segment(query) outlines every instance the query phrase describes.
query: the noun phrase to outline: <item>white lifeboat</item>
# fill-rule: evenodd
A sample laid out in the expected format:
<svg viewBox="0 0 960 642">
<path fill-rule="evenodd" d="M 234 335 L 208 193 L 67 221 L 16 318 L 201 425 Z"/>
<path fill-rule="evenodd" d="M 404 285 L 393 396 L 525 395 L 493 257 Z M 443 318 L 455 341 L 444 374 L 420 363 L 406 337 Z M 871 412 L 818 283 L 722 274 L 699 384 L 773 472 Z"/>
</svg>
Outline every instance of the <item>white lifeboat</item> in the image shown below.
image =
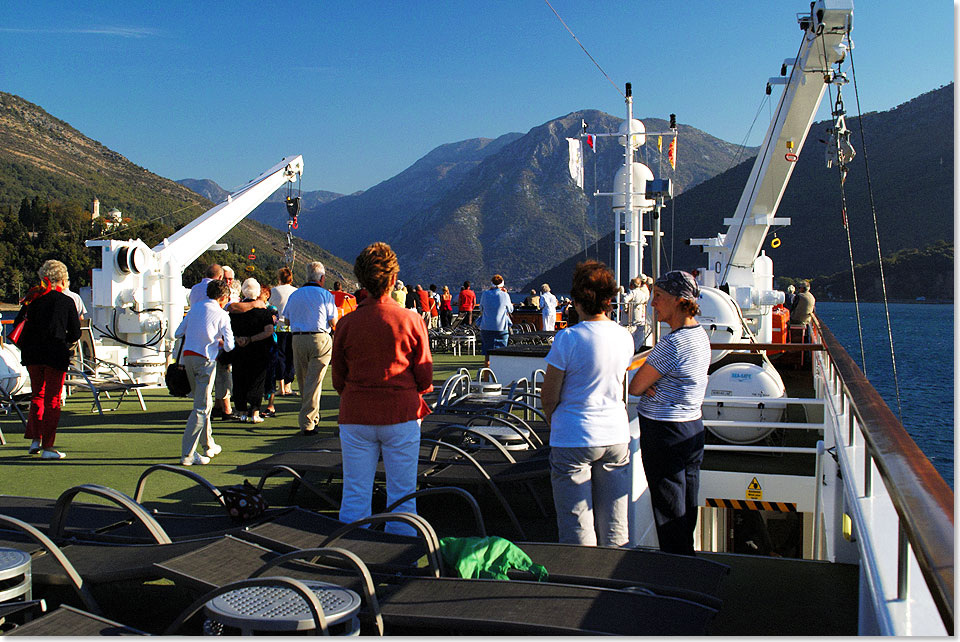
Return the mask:
<svg viewBox="0 0 960 642">
<path fill-rule="evenodd" d="M 752 423 L 781 422 L 787 403 L 774 401 L 787 393 L 779 373 L 766 361 L 762 366 L 749 363 L 732 363 L 717 369 L 709 376 L 705 401 L 702 407 L 704 421 L 715 420 Z M 773 432 L 775 427 L 752 426 L 708 426 L 709 431 L 724 441 L 735 444 L 749 444 L 759 441 Z M 748 402 L 743 398 L 757 399 Z"/>
<path fill-rule="evenodd" d="M 700 309 L 700 315 L 696 318 L 709 336 L 711 343 L 740 343 L 743 337 L 743 323 L 739 309 L 735 301 L 726 293 L 716 288 L 701 286 L 698 302 Z M 730 352 L 729 350 L 713 350 L 711 356 L 711 364 L 716 363 Z"/>
</svg>

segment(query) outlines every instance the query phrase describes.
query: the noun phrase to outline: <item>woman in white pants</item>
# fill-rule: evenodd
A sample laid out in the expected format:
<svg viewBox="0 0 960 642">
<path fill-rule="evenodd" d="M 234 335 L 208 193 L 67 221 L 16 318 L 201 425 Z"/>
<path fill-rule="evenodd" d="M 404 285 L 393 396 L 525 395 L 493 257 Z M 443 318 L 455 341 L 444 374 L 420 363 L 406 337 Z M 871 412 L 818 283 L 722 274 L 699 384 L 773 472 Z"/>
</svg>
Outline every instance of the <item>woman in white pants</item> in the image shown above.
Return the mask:
<svg viewBox="0 0 960 642">
<path fill-rule="evenodd" d="M 415 491 L 420 441 L 420 420 L 430 412 L 421 395 L 432 390 L 433 366 L 426 326 L 417 311 L 399 307 L 390 297 L 400 269 L 395 254 L 386 243 L 373 243 L 357 257 L 354 270 L 360 284 L 370 293 L 352 313 L 343 317 L 336 327 L 331 360 L 333 385 L 341 397 L 339 418 L 344 480 L 340 514 L 340 521 L 351 522 L 370 516 L 373 485 L 378 459 L 382 453 L 387 482 L 387 504 Z M 412 528 L 396 523 L 387 523 L 386 531 L 413 535 Z M 396 508 L 398 512 L 416 513 L 415 500 L 410 499 Z"/>
</svg>

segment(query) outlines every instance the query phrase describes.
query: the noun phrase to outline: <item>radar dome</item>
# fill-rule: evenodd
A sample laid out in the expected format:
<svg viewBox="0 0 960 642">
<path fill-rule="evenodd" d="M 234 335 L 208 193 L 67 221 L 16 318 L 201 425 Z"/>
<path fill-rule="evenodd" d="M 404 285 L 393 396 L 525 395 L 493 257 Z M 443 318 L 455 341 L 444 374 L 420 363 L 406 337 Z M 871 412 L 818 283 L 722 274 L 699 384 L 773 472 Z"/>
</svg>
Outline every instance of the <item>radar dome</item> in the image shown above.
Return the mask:
<svg viewBox="0 0 960 642">
<path fill-rule="evenodd" d="M 636 194 L 641 193 L 646 193 L 646 182 L 654 179 L 654 174 L 645 164 L 633 162 L 633 206 L 637 209 L 653 209 L 656 203 L 654 199 L 647 198 Z M 625 166 L 621 166 L 616 173 L 614 180 L 615 192 L 621 192 L 613 197 L 613 209 L 621 209 L 625 208 L 627 185 L 627 171 Z"/>
<path fill-rule="evenodd" d="M 645 127 L 641 121 L 637 119 L 631 119 L 631 148 L 637 148 L 645 143 Z M 618 131 L 621 135 L 618 140 L 621 145 L 626 145 L 627 121 L 625 120 L 620 123 Z"/>
</svg>

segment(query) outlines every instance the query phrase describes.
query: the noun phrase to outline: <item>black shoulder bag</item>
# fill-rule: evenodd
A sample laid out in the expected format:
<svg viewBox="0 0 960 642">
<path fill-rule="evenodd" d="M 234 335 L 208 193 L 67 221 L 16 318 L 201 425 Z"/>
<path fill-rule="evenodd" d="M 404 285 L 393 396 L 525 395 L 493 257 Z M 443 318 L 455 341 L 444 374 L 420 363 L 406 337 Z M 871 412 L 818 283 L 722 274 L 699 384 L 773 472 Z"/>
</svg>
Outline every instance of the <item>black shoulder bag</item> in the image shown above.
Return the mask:
<svg viewBox="0 0 960 642">
<path fill-rule="evenodd" d="M 184 365 L 180 363 L 180 359 L 183 349 L 183 341 L 181 341 L 180 349 L 174 362 L 168 365 L 165 374 L 165 382 L 169 392 L 172 396 L 179 397 L 188 397 L 191 393 L 191 387 Z"/>
</svg>

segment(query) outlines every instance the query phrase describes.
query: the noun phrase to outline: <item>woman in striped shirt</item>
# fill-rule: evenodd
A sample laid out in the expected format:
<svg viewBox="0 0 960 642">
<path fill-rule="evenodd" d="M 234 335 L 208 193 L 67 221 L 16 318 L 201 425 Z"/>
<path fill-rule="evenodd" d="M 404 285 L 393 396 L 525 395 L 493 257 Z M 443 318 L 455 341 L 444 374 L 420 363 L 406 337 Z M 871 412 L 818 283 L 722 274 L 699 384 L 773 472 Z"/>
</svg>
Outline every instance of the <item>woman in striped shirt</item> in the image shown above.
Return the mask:
<svg viewBox="0 0 960 642">
<path fill-rule="evenodd" d="M 642 396 L 638 406 L 641 456 L 651 496 L 660 549 L 666 552 L 694 555 L 693 538 L 697 517 L 700 466 L 703 458 L 704 436 L 701 409 L 707 383 L 711 354 L 709 338 L 695 318 L 700 312 L 697 302 L 699 287 L 691 274 L 677 270 L 663 275 L 654 285 L 652 304 L 659 320 L 670 325 L 671 332 L 660 339 L 630 383 L 629 394 Z"/>
</svg>

